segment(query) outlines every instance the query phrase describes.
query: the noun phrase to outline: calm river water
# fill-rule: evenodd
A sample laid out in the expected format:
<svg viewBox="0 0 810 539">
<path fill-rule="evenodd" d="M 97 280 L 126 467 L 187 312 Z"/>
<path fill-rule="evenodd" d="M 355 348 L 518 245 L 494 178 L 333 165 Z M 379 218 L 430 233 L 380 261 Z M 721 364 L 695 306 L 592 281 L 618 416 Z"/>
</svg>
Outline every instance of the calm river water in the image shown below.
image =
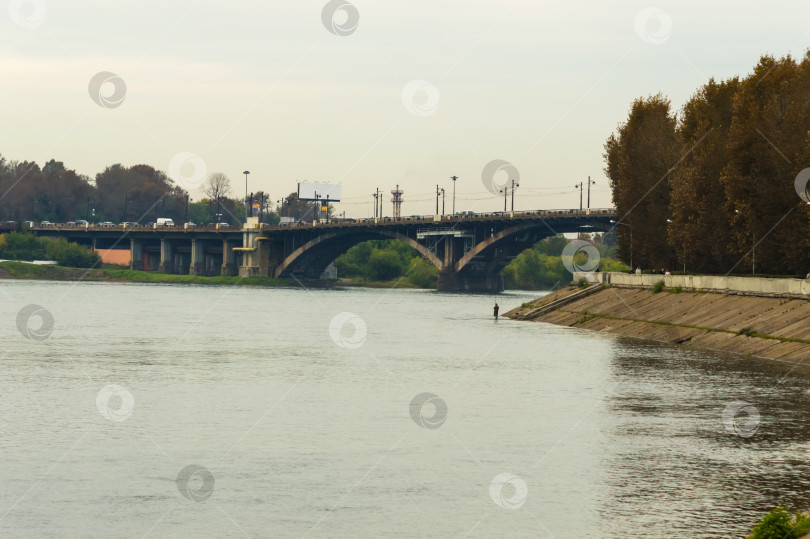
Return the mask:
<svg viewBox="0 0 810 539">
<path fill-rule="evenodd" d="M 7 537 L 654 537 L 742 537 L 765 511 L 778 504 L 805 510 L 810 504 L 810 376 L 785 364 L 667 346 L 551 325 L 491 319 L 493 297 L 398 290 L 323 290 L 2 281 L 0 285 L 0 358 L 0 535 Z M 503 312 L 538 294 L 511 292 L 497 297 Z"/>
</svg>

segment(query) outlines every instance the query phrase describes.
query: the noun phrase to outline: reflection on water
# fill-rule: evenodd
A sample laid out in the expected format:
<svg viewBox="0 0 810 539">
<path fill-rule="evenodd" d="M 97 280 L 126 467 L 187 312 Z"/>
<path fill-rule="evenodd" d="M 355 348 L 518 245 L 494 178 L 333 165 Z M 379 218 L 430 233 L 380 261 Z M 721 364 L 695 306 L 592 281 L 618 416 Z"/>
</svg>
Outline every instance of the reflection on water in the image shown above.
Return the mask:
<svg viewBox="0 0 810 539">
<path fill-rule="evenodd" d="M 612 419 L 603 467 L 609 472 L 605 499 L 616 502 L 601 513 L 616 536 L 629 518 L 639 524 L 639 535 L 660 536 L 669 534 L 711 536 L 742 535 L 751 530 L 744 522 L 755 522 L 776 504 L 804 510 L 807 506 L 807 495 L 810 490 L 810 465 L 806 458 L 810 443 L 810 426 L 806 420 L 810 402 L 807 379 L 791 371 L 793 365 L 729 355 L 706 353 L 629 341 L 612 357 L 613 375 L 619 386 L 607 403 Z M 751 410 L 736 414 L 737 428 L 723 419 L 723 412 L 734 402 L 746 402 Z"/>
<path fill-rule="evenodd" d="M 146 536 L 290 537 L 373 536 L 729 537 L 745 535 L 763 513 L 778 504 L 805 510 L 810 488 L 806 461 L 810 378 L 792 365 L 669 346 L 544 324 L 491 319 L 493 297 L 406 290 L 325 290 L 12 282 L 2 282 L 0 422 L 0 533 L 5 536 L 55 537 Z M 44 340 L 27 339 L 17 328 L 17 314 L 29 304 L 42 305 L 53 317 L 53 332 Z M 504 311 L 537 295 L 514 292 L 497 297 Z"/>
</svg>

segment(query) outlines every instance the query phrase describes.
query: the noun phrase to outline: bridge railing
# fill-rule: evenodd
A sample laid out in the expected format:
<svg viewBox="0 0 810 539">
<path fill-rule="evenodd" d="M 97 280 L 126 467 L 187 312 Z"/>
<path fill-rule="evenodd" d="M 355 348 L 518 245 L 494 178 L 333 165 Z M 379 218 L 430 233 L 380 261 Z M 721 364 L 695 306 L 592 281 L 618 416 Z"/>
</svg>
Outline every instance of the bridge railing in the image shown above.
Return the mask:
<svg viewBox="0 0 810 539">
<path fill-rule="evenodd" d="M 574 209 L 542 209 L 534 210 L 483 212 L 476 213 L 468 212 L 458 212 L 454 215 L 450 214 L 440 215 L 414 215 L 397 218 L 391 217 L 369 218 L 331 218 L 328 223 L 324 221 L 316 222 L 288 223 L 276 225 L 260 224 L 258 230 L 278 230 L 301 229 L 324 227 L 363 227 L 371 225 L 422 224 L 507 220 L 531 218 L 553 218 L 616 217 L 616 210 L 612 208 L 591 208 L 582 210 Z M 151 225 L 142 225 L 134 226 L 89 224 L 85 225 L 52 224 L 45 225 L 37 224 L 29 228 L 33 230 L 85 231 L 106 231 L 125 232 L 130 231 L 145 232 L 149 231 L 180 232 L 242 232 L 241 225 L 232 226 L 212 225 L 201 226 L 197 225 L 186 227 L 182 225 L 169 226 Z"/>
<path fill-rule="evenodd" d="M 241 226 L 225 226 L 209 225 L 201 226 L 197 225 L 186 227 L 183 225 L 165 226 L 159 225 L 139 225 L 135 226 L 129 225 L 96 225 L 92 224 L 84 225 L 76 225 L 56 224 L 52 223 L 47 225 L 35 225 L 28 228 L 37 231 L 45 231 L 49 230 L 62 231 L 80 231 L 97 232 L 101 231 L 110 232 L 180 232 L 242 232 Z"/>
<path fill-rule="evenodd" d="M 261 228 L 265 230 L 276 230 L 327 227 L 344 227 L 376 225 L 434 223 L 445 223 L 488 220 L 509 220 L 517 218 L 571 218 L 594 217 L 616 217 L 616 210 L 612 208 L 593 208 L 584 210 L 572 209 L 553 209 L 527 210 L 511 212 L 507 211 L 473 213 L 459 212 L 454 215 L 450 214 L 440 215 L 414 215 L 397 218 L 390 217 L 372 218 L 350 218 L 344 219 L 338 218 L 332 219 L 328 222 L 313 222 L 291 223 L 280 225 L 262 225 Z"/>
</svg>

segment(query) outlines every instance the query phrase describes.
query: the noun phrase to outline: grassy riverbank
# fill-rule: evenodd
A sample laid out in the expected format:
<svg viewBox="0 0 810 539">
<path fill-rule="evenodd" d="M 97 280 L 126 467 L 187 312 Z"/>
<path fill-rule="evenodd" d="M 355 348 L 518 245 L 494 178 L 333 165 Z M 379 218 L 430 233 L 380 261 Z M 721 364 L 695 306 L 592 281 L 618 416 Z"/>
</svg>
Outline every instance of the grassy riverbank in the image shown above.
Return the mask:
<svg viewBox="0 0 810 539">
<path fill-rule="evenodd" d="M 273 286 L 296 286 L 292 281 L 260 277 L 241 278 L 236 276 L 210 276 L 175 275 L 149 271 L 139 271 L 120 268 L 113 266 L 89 269 L 73 268 L 51 265 L 38 265 L 21 262 L 6 261 L 0 263 L 0 278 L 43 280 L 127 282 L 220 285 Z"/>
<path fill-rule="evenodd" d="M 152 271 L 140 271 L 111 266 L 90 269 L 74 268 L 51 265 L 41 265 L 11 261 L 0 262 L 0 278 L 15 279 L 69 281 L 94 281 L 210 285 L 228 285 L 274 287 L 300 287 L 301 284 L 293 280 L 262 277 L 173 275 Z M 306 287 L 357 287 L 380 288 L 419 288 L 407 279 L 397 279 L 389 281 L 366 281 L 359 279 L 341 279 L 337 281 L 306 281 Z"/>
</svg>

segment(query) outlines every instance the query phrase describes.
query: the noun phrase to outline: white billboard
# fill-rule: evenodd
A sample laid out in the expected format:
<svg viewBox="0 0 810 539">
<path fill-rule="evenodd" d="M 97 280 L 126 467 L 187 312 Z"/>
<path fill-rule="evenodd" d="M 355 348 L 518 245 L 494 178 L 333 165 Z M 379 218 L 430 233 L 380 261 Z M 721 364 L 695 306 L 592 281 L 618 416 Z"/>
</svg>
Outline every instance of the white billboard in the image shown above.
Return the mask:
<svg viewBox="0 0 810 539">
<path fill-rule="evenodd" d="M 298 183 L 298 199 L 304 201 L 312 201 L 317 200 L 333 202 L 338 202 L 341 198 L 341 185 L 309 183 Z"/>
</svg>

